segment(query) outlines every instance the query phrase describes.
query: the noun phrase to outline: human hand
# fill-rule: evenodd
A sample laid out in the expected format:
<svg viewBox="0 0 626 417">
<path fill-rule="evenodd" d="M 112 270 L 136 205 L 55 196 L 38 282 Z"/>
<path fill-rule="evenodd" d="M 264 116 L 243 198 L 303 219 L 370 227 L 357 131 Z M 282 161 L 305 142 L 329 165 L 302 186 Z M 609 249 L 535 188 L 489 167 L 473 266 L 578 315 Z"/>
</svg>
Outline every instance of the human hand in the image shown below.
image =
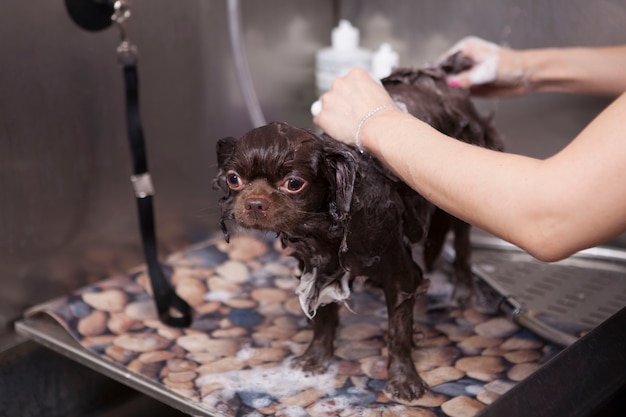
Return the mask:
<svg viewBox="0 0 626 417">
<path fill-rule="evenodd" d="M 530 92 L 530 85 L 528 81 L 528 75 L 523 66 L 522 53 L 476 37 L 471 36 L 462 39 L 442 55 L 436 62 L 442 62 L 448 57 L 458 52 L 471 59 L 474 63 L 471 67 L 458 73 L 449 75 L 447 79 L 449 85 L 456 87 L 467 88 L 475 95 L 490 96 L 522 95 Z"/>
<path fill-rule="evenodd" d="M 357 130 L 368 114 L 375 109 L 391 107 L 395 107 L 393 100 L 382 86 L 380 81 L 376 80 L 363 69 L 355 68 L 346 76 L 337 78 L 329 91 L 321 96 L 319 101 L 312 106 L 313 122 L 328 134 L 336 139 L 349 144 L 357 144 Z"/>
</svg>

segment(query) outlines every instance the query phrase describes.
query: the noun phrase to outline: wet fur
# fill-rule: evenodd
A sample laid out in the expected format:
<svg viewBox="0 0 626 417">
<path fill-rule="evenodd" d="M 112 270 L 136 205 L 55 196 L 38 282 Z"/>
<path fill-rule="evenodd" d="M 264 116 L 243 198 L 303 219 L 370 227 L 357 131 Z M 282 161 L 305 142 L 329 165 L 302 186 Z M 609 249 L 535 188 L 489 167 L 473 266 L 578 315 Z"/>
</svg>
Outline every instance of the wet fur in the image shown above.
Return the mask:
<svg viewBox="0 0 626 417">
<path fill-rule="evenodd" d="M 220 140 L 217 147 L 219 171 L 213 185 L 226 193 L 220 201 L 222 215 L 221 226 L 228 241 L 229 237 L 228 223 L 234 221 L 241 226 L 276 232 L 284 246 L 293 248 L 293 256 L 298 259 L 303 278 L 312 279 L 313 287 L 304 299 L 303 306 L 310 317 L 314 334 L 309 348 L 294 362 L 305 370 L 317 373 L 325 371 L 333 357 L 335 333 L 339 322 L 339 304 L 335 302 L 316 304 L 328 288 L 339 289 L 345 278 L 351 283 L 356 276 L 366 276 L 370 282 L 384 290 L 388 312 L 388 379 L 385 391 L 393 398 L 403 401 L 411 401 L 422 396 L 427 387 L 416 371 L 413 361 L 413 311 L 416 298 L 425 288 L 422 270 L 412 258 L 412 244 L 422 242 L 425 266 L 432 269 L 440 253 L 447 234 L 452 230 L 455 236 L 457 288 L 464 288 L 458 295 L 464 302 L 473 289 L 470 265 L 470 225 L 435 207 L 397 178 L 375 159 L 326 135 L 280 123 L 272 123 L 248 132 L 239 139 L 227 138 Z M 460 140 L 493 149 L 501 148 L 495 132 L 488 121 L 478 115 L 464 90 L 448 88 L 443 78 L 445 67 L 417 70 L 398 70 L 384 81 L 384 85 L 395 100 L 404 105 L 409 112 L 441 131 Z M 282 192 L 276 186 L 294 174 L 309 182 L 305 190 L 294 194 Z M 243 189 L 234 192 L 228 185 L 227 173 L 235 171 L 247 183 Z M 253 215 L 251 205 L 258 204 Z"/>
</svg>

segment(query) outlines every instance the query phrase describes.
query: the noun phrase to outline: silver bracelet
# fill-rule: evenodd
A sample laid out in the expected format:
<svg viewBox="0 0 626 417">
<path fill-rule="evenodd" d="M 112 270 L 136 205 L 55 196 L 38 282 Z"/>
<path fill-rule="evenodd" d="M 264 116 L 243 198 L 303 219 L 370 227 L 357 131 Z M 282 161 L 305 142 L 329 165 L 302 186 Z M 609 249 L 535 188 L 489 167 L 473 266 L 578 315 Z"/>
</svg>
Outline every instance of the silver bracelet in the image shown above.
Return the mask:
<svg viewBox="0 0 626 417">
<path fill-rule="evenodd" d="M 387 104 L 381 105 L 376 107 L 366 114 L 361 120 L 357 127 L 355 135 L 355 144 L 360 153 L 364 153 L 364 149 L 361 142 L 359 135 L 362 128 L 366 121 L 378 112 L 385 109 L 395 107 L 397 105 L 390 103 Z"/>
</svg>

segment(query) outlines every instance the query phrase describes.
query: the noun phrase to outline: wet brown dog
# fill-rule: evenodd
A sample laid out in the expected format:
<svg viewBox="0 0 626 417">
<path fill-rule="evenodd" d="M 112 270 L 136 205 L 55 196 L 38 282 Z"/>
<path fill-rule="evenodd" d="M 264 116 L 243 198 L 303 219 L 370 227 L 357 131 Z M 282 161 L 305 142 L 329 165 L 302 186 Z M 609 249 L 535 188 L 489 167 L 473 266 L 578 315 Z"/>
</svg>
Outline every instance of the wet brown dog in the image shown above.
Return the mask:
<svg viewBox="0 0 626 417">
<path fill-rule="evenodd" d="M 241 227 L 275 232 L 285 247 L 293 248 L 293 256 L 298 259 L 302 273 L 297 291 L 304 312 L 311 319 L 314 335 L 309 347 L 295 362 L 306 371 L 323 372 L 333 358 L 339 305 L 349 297 L 353 278 L 366 275 L 369 281 L 383 289 L 388 309 L 388 378 L 385 390 L 390 397 L 409 402 L 420 397 L 426 388 L 413 363 L 413 309 L 423 281 L 422 271 L 412 257 L 411 243 L 424 242 L 424 262 L 429 269 L 438 257 L 447 234 L 452 229 L 455 235 L 457 286 L 464 287 L 463 299 L 471 287 L 469 225 L 436 208 L 398 179 L 375 159 L 329 137 L 283 123 L 272 123 L 248 132 L 239 139 L 226 138 L 219 141 L 217 147 L 219 171 L 213 185 L 226 193 L 220 201 L 222 213 L 221 227 L 228 241 L 229 237 L 227 222 L 233 220 Z M 501 148 L 496 133 L 487 121 L 479 116 L 464 91 L 447 87 L 444 78 L 444 67 L 416 70 L 399 70 L 382 81 L 398 105 L 439 130 L 460 140 L 493 149 Z"/>
</svg>

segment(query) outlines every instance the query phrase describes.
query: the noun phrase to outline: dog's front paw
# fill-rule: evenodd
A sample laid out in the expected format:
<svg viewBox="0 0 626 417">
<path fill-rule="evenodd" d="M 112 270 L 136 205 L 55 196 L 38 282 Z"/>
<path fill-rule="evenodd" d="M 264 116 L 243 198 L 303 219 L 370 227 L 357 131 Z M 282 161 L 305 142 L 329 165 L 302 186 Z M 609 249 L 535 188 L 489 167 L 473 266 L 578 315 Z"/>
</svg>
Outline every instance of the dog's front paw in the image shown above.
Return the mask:
<svg viewBox="0 0 626 417">
<path fill-rule="evenodd" d="M 291 362 L 291 366 L 294 367 L 299 368 L 306 372 L 309 372 L 316 375 L 321 374 L 326 372 L 332 360 L 332 357 L 328 357 L 326 354 L 321 355 L 314 352 L 307 351 L 300 356 L 293 358 Z"/>
<path fill-rule="evenodd" d="M 471 307 L 474 303 L 476 298 L 476 292 L 475 288 L 473 284 L 457 283 L 454 288 L 452 295 L 453 302 L 456 302 L 459 307 L 463 309 Z"/>
<path fill-rule="evenodd" d="M 384 392 L 389 398 L 397 402 L 411 405 L 413 401 L 417 400 L 424 395 L 428 388 L 425 382 L 416 374 L 415 376 L 408 378 L 405 377 L 401 378 L 393 378 L 388 379 Z"/>
</svg>

